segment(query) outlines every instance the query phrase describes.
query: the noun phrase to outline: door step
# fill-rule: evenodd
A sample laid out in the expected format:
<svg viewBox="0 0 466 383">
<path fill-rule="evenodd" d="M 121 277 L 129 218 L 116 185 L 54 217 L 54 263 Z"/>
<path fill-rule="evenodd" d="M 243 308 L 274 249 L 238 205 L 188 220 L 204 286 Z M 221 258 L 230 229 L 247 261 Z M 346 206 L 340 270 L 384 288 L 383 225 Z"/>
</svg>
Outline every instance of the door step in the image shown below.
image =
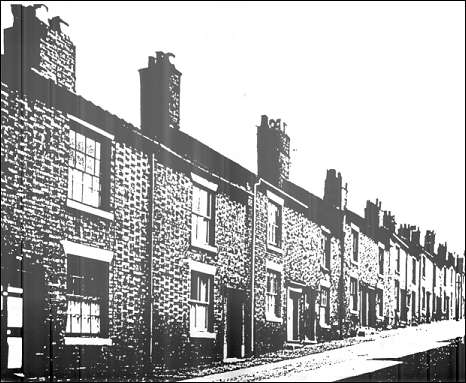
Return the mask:
<svg viewBox="0 0 466 383">
<path fill-rule="evenodd" d="M 288 350 L 294 350 L 303 348 L 305 346 L 302 343 L 298 342 L 286 342 L 284 346 L 285 349 Z"/>
<path fill-rule="evenodd" d="M 374 335 L 376 332 L 377 331 L 373 328 L 369 327 L 361 327 L 358 329 L 357 336 L 363 336 Z"/>
</svg>

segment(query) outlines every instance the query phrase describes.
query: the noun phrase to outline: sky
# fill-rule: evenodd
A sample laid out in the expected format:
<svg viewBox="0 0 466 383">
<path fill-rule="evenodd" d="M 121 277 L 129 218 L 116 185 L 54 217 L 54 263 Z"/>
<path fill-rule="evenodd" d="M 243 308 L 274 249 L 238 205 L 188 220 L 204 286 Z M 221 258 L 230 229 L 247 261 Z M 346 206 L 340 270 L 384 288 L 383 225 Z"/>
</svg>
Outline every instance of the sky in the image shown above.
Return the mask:
<svg viewBox="0 0 466 383">
<path fill-rule="evenodd" d="M 465 2 L 367 2 L 260 3 L 207 3 L 123 2 L 44 2 L 50 9 L 40 11 L 39 17 L 61 16 L 70 26 L 65 30 L 77 47 L 77 93 L 139 127 L 139 69 L 147 66 L 147 58 L 158 50 L 173 52 L 176 57 L 171 60 L 181 72 L 181 129 L 252 171 L 256 172 L 256 129 L 262 114 L 285 120 L 292 147 L 290 180 L 319 196 L 323 196 L 326 169 L 334 168 L 341 172 L 349 190 L 348 208 L 363 216 L 366 200 L 381 199 L 382 208 L 394 212 L 397 222 L 419 225 L 422 231 L 433 229 L 437 234 L 437 242 L 448 242 L 449 249 L 463 254 L 465 244 Z M 2 29 L 13 24 L 8 2 L 1 2 Z"/>
</svg>

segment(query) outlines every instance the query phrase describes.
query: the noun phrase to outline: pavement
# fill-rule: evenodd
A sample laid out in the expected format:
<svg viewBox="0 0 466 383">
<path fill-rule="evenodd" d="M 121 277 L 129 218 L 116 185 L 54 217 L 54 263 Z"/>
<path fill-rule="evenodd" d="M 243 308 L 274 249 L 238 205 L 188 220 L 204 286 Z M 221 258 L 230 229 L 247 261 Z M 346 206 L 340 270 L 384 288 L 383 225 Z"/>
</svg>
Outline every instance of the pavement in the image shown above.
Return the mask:
<svg viewBox="0 0 466 383">
<path fill-rule="evenodd" d="M 398 359 L 410 355 L 441 347 L 446 345 L 445 341 L 465 336 L 465 323 L 464 319 L 460 321 L 447 321 L 435 322 L 418 326 L 380 332 L 370 341 L 349 346 L 277 362 L 268 363 L 256 366 L 194 378 L 188 381 L 206 382 L 217 381 L 267 381 L 272 382 L 335 381 L 372 372 L 402 363 Z"/>
</svg>

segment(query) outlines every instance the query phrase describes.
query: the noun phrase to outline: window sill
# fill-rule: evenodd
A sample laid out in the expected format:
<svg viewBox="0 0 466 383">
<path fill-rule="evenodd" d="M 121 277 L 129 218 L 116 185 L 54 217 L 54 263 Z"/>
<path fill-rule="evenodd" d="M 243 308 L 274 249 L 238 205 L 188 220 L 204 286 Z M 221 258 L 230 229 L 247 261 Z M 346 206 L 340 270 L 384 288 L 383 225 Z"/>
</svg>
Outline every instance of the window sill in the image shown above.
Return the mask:
<svg viewBox="0 0 466 383">
<path fill-rule="evenodd" d="M 329 329 L 331 328 L 330 324 L 324 323 L 319 323 L 319 326 L 324 329 Z"/>
<path fill-rule="evenodd" d="M 277 253 L 282 254 L 284 253 L 283 249 L 276 246 L 276 245 L 269 243 L 267 243 L 267 250 L 272 250 L 272 251 Z"/>
<path fill-rule="evenodd" d="M 114 219 L 114 214 L 110 212 L 97 208 L 89 206 L 73 200 L 69 199 L 67 199 L 66 205 L 70 208 L 78 210 L 104 218 L 113 221 Z"/>
<path fill-rule="evenodd" d="M 207 251 L 213 253 L 217 253 L 218 251 L 217 247 L 206 244 L 194 242 L 192 242 L 191 245 L 191 247 L 202 250 Z"/>
<path fill-rule="evenodd" d="M 355 266 L 359 266 L 359 262 L 354 260 L 355 259 L 351 259 L 351 264 Z"/>
<path fill-rule="evenodd" d="M 350 313 L 355 315 L 359 315 L 359 310 L 356 310 L 350 309 Z"/>
<path fill-rule="evenodd" d="M 380 278 L 384 278 L 384 274 L 378 273 L 378 275 Z"/>
<path fill-rule="evenodd" d="M 276 315 L 271 315 L 266 313 L 266 321 L 270 322 L 279 323 L 283 323 L 283 319 L 279 317 L 274 316 Z"/>
<path fill-rule="evenodd" d="M 65 345 L 84 345 L 105 346 L 111 346 L 112 344 L 112 339 L 108 338 L 88 337 L 65 337 Z"/>
<path fill-rule="evenodd" d="M 210 339 L 215 339 L 217 334 L 214 332 L 200 331 L 194 330 L 190 330 L 190 338 Z"/>
</svg>

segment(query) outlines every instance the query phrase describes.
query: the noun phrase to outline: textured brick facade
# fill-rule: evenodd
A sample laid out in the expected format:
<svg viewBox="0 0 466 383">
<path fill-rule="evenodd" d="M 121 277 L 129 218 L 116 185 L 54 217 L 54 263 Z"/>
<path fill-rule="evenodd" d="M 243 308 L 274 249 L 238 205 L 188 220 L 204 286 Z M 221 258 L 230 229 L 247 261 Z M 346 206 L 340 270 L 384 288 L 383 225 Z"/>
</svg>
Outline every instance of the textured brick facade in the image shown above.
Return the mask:
<svg viewBox="0 0 466 383">
<path fill-rule="evenodd" d="M 270 120 L 264 115 L 258 134 L 259 171 L 256 175 L 179 130 L 179 73 L 170 62 L 173 75 L 158 107 L 169 107 L 170 124 L 153 126 L 150 118 L 142 131 L 75 94 L 75 47 L 60 29 L 60 21 L 52 18 L 47 25 L 36 19 L 32 7 L 15 7 L 15 25 L 6 32 L 7 49 L 2 57 L 1 223 L 2 241 L 2 299 L 10 294 L 10 287 L 21 288 L 24 304 L 23 372 L 29 377 L 85 379 L 93 377 L 125 377 L 136 380 L 145 373 L 193 364 L 200 365 L 280 348 L 290 343 L 312 342 L 356 334 L 361 328 L 405 325 L 421 320 L 462 317 L 458 302 L 464 302 L 464 290 L 455 289 L 456 278 L 464 283 L 464 265 L 441 244 L 435 253 L 433 243 L 422 247 L 410 231 L 395 234 L 394 221 L 380 223 L 381 204 L 368 204 L 364 218 L 346 209 L 346 188 L 334 169 L 328 172 L 323 200 L 289 182 L 289 139 L 280 120 Z M 67 244 L 112 254 L 108 262 L 108 286 L 102 310 L 108 312 L 108 332 L 99 337 L 73 337 L 66 333 L 70 275 Z M 68 201 L 70 149 L 69 132 L 77 126 L 100 138 L 109 155 L 102 159 L 102 196 L 109 200 L 97 209 Z M 193 206 L 195 185 L 201 183 L 212 189 L 212 243 L 203 246 L 193 242 Z M 193 273 L 203 269 L 212 278 L 209 329 L 200 334 L 192 330 Z M 271 318 L 266 311 L 269 269 L 279 273 L 279 315 Z M 277 222 L 278 244 L 271 244 L 269 201 L 276 203 L 281 212 Z M 25 48 L 26 68 L 19 66 L 18 28 L 31 24 Z M 2 349 L 7 347 L 7 306 L 2 306 Z M 396 280 L 403 295 L 416 296 L 416 304 L 411 307 L 395 295 Z M 351 278 L 357 280 L 357 310 L 352 310 Z M 422 303 L 422 287 L 430 294 L 430 312 Z M 358 258 L 353 260 L 354 231 L 358 233 Z M 376 292 L 381 291 L 381 309 L 376 311 Z M 20 263 L 20 279 L 15 275 L 14 262 Z M 2 352 L 2 377 L 6 372 L 6 358 Z M 426 257 L 426 275 L 422 274 L 422 257 Z M 378 262 L 382 250 L 383 271 Z M 273 167 L 267 163 L 270 153 Z"/>
</svg>

